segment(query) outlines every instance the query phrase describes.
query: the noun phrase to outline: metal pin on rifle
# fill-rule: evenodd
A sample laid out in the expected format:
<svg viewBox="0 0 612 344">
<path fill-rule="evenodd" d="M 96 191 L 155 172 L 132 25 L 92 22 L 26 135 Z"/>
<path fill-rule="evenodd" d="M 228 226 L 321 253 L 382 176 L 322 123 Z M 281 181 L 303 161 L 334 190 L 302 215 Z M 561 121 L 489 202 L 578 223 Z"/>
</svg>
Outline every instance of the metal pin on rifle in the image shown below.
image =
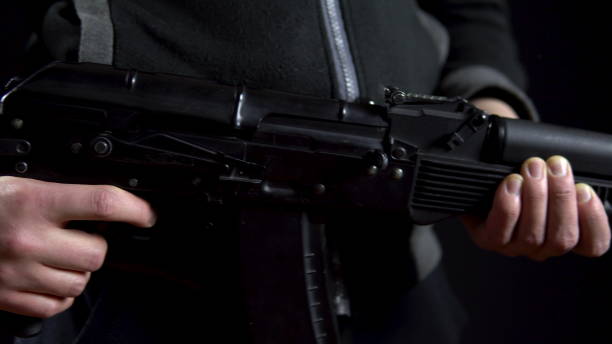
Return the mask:
<svg viewBox="0 0 612 344">
<path fill-rule="evenodd" d="M 92 147 L 94 151 L 97 155 L 101 157 L 105 157 L 109 155 L 112 151 L 112 142 L 108 139 L 104 137 L 99 137 L 95 139 L 94 139 L 92 143 Z"/>
<path fill-rule="evenodd" d="M 378 172 L 378 167 L 376 165 L 372 165 L 367 168 L 367 173 L 369 176 L 373 176 L 377 174 Z"/>
<path fill-rule="evenodd" d="M 14 118 L 11 122 L 11 126 L 15 129 L 18 130 L 22 128 L 23 128 L 24 122 L 22 119 L 18 118 Z"/>
<path fill-rule="evenodd" d="M 370 151 L 365 155 L 365 159 L 368 165 L 368 167 L 366 171 L 367 175 L 372 176 L 376 175 L 378 172 L 387 168 L 389 160 L 387 156 L 384 152 L 380 151 Z"/>
<path fill-rule="evenodd" d="M 18 173 L 23 174 L 27 172 L 29 168 L 28 164 L 26 162 L 22 161 L 18 162 L 17 162 L 15 166 L 15 171 Z"/>
<path fill-rule="evenodd" d="M 404 175 L 404 171 L 400 168 L 394 168 L 392 171 L 391 177 L 395 180 L 401 180 Z"/>
<path fill-rule="evenodd" d="M 326 186 L 323 184 L 315 184 L 313 190 L 315 195 L 323 195 L 326 191 Z"/>
</svg>

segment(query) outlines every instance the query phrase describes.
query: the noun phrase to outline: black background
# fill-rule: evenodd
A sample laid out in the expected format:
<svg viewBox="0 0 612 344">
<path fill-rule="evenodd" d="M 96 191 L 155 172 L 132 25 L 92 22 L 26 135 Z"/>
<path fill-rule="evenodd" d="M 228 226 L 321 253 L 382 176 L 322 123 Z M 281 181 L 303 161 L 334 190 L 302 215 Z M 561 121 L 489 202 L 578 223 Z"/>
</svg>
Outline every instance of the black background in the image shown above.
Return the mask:
<svg viewBox="0 0 612 344">
<path fill-rule="evenodd" d="M 479 250 L 468 239 L 464 229 L 455 221 L 447 221 L 437 228 L 445 250 L 444 263 L 454 290 L 468 311 L 470 322 L 465 332 L 464 343 L 595 343 L 612 342 L 612 335 L 609 330 L 612 324 L 612 258 L 610 254 L 598 259 L 587 259 L 571 254 L 542 263 L 536 263 L 524 259 L 508 258 Z M 606 8 L 606 2 L 584 2 L 590 7 L 580 6 L 575 2 L 548 0 L 529 1 L 513 0 L 511 4 L 516 35 L 520 48 L 520 57 L 528 72 L 530 83 L 528 93 L 536 104 L 544 121 L 612 133 L 610 81 L 611 72 L 609 44 L 612 31 L 612 18 Z M 0 4 L 0 81 L 6 80 L 20 65 L 20 51 L 6 48 L 12 42 L 27 41 L 23 28 L 28 26 L 24 16 L 28 6 Z"/>
<path fill-rule="evenodd" d="M 465 232 L 457 222 L 449 221 L 438 227 L 445 251 L 444 261 L 453 287 L 468 311 L 470 320 L 463 343 L 612 343 L 612 258 L 610 253 L 599 259 L 587 259 L 572 254 L 540 263 L 532 262 L 525 259 L 508 258 L 479 250 L 469 240 Z M 528 93 L 535 102 L 543 121 L 612 133 L 610 81 L 612 54 L 609 49 L 612 26 L 612 18 L 604 2 L 586 2 L 581 7 L 577 2 L 549 0 L 527 1 L 513 0 L 511 4 L 514 26 L 522 60 L 530 79 Z"/>
</svg>

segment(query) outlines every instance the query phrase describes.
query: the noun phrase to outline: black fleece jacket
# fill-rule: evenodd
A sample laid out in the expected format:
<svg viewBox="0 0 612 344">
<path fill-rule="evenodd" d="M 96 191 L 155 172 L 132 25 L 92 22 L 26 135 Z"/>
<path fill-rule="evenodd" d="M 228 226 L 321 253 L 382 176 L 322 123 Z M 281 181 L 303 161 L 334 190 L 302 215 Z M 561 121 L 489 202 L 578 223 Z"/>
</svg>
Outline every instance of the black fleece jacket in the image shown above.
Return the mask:
<svg viewBox="0 0 612 344">
<path fill-rule="evenodd" d="M 279 1 L 275 0 L 243 1 L 239 0 L 213 0 L 205 1 L 183 0 L 109 0 L 113 39 L 112 64 L 122 67 L 197 76 L 229 83 L 243 83 L 250 86 L 276 89 L 325 97 L 339 97 L 338 75 L 334 73 L 334 59 L 322 14 L 326 9 L 324 0 Z M 533 110 L 519 90 L 525 88 L 525 77 L 517 59 L 516 47 L 512 38 L 507 6 L 503 0 L 430 0 L 426 1 L 404 0 L 342 0 L 340 4 L 346 34 L 357 76 L 360 99 L 381 101 L 383 86 L 394 85 L 416 92 L 471 96 L 480 91 L 495 89 L 496 95 L 508 101 L 527 117 Z M 80 18 L 68 0 L 39 2 L 46 6 L 53 5 L 42 25 L 43 43 L 54 59 L 79 60 Z M 445 82 L 446 78 L 473 66 L 487 67 L 484 75 L 479 71 L 462 76 L 462 82 L 470 86 L 456 86 L 457 81 Z M 445 25 L 446 32 L 435 32 L 438 28 L 428 15 L 424 16 L 421 8 Z"/>
</svg>

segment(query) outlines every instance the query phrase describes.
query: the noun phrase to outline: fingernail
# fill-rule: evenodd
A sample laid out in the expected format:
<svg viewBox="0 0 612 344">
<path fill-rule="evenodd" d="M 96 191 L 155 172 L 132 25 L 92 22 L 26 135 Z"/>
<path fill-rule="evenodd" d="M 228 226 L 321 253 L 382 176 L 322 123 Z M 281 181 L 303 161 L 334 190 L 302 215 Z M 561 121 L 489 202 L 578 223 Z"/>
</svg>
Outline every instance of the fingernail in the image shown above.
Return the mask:
<svg viewBox="0 0 612 344">
<path fill-rule="evenodd" d="M 541 178 L 543 174 L 543 165 L 541 160 L 537 158 L 534 158 L 527 161 L 527 171 L 530 177 L 537 179 Z"/>
<path fill-rule="evenodd" d="M 548 167 L 552 175 L 557 176 L 565 176 L 567 173 L 568 167 L 568 163 L 566 159 L 560 156 L 554 156 L 550 158 L 549 158 L 547 162 Z"/>
<path fill-rule="evenodd" d="M 151 212 L 148 225 L 147 227 L 150 228 L 154 226 L 157 222 L 157 214 L 155 212 L 151 211 Z"/>
<path fill-rule="evenodd" d="M 523 178 L 519 175 L 514 174 L 509 177 L 508 178 L 505 185 L 506 189 L 506 191 L 510 194 L 516 195 L 520 195 L 523 181 Z"/>
<path fill-rule="evenodd" d="M 579 203 L 585 203 L 589 201 L 592 197 L 593 192 L 592 189 L 589 185 L 580 183 L 576 185 L 576 189 L 577 199 Z"/>
</svg>

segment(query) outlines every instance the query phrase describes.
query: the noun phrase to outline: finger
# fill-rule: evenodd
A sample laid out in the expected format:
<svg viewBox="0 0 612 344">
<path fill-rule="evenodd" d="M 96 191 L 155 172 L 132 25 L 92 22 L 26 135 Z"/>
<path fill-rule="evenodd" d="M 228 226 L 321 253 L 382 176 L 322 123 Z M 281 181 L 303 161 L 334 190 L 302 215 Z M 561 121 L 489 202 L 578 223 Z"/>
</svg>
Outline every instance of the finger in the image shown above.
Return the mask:
<svg viewBox="0 0 612 344">
<path fill-rule="evenodd" d="M 493 204 L 485 223 L 484 226 L 478 226 L 473 223 L 470 226 L 468 217 L 468 228 L 475 242 L 481 247 L 489 250 L 500 251 L 509 242 L 512 237 L 514 229 L 519 217 L 520 211 L 520 196 L 523 179 L 519 174 L 513 174 L 506 177 L 497 189 Z"/>
<path fill-rule="evenodd" d="M 560 156 L 553 156 L 547 160 L 548 172 L 548 187 L 549 191 L 548 202 L 548 218 L 545 243 L 539 252 L 535 254 L 535 259 L 545 259 L 549 257 L 562 255 L 574 248 L 578 242 L 579 237 L 578 222 L 578 215 L 575 186 L 571 168 L 567 160 Z"/>
<path fill-rule="evenodd" d="M 78 272 L 51 268 L 46 266 L 40 265 L 36 275 L 29 276 L 28 285 L 16 289 L 26 292 L 49 295 L 61 298 L 71 297 L 72 298 L 79 296 L 84 291 L 86 286 L 89 281 L 91 273 L 87 272 Z"/>
<path fill-rule="evenodd" d="M 67 184 L 47 183 L 45 203 L 47 207 L 47 218 L 57 223 L 63 223 L 73 220 L 96 220 L 103 221 L 124 222 L 143 227 L 151 227 L 155 222 L 156 217 L 148 202 L 124 190 L 113 186 L 103 185 L 83 185 Z"/>
<path fill-rule="evenodd" d="M 9 265 L 5 263 L 1 268 L 1 278 L 0 285 L 5 289 L 49 295 L 59 297 L 75 297 L 81 294 L 90 278 L 90 273 L 70 271 L 58 269 L 46 266 L 37 262 L 25 261 L 27 262 L 15 262 Z"/>
<path fill-rule="evenodd" d="M 74 303 L 74 298 L 60 298 L 48 295 L 25 292 L 1 290 L 0 293 L 0 309 L 13 313 L 32 317 L 45 319 L 57 314 L 69 308 Z"/>
<path fill-rule="evenodd" d="M 96 234 L 92 234 L 76 230 L 69 230 L 56 228 L 45 233 L 44 245 L 41 245 L 35 254 L 35 259 L 40 262 L 48 266 L 60 269 L 82 272 L 92 272 L 101 268 L 105 260 L 108 245 L 105 239 L 101 236 Z"/>
<path fill-rule="evenodd" d="M 585 184 L 577 184 L 576 189 L 578 208 L 578 214 L 580 229 L 579 242 L 573 251 L 581 255 L 592 257 L 597 257 L 602 255 L 609 249 L 611 236 L 608 218 L 601 200 L 597 196 L 591 187 Z"/>
<path fill-rule="evenodd" d="M 538 250 L 544 242 L 546 223 L 548 188 L 546 174 L 546 164 L 541 158 L 530 158 L 521 166 L 521 174 L 524 179 L 522 194 L 522 205 L 521 214 L 515 234 L 507 248 L 508 252 L 513 255 L 522 255 L 527 256 Z"/>
<path fill-rule="evenodd" d="M 27 262 L 38 262 L 52 267 L 83 272 L 90 272 L 98 270 L 104 262 L 107 250 L 107 242 L 102 236 L 81 231 L 58 228 L 48 224 L 29 225 L 18 234 L 5 237 L 0 244 L 0 271 L 5 266 L 10 266 L 9 261 L 14 263 Z"/>
<path fill-rule="evenodd" d="M 30 263 L 13 265 L 12 271 L 8 271 L 7 267 L 3 269 L 3 287 L 19 291 L 53 296 L 61 298 L 68 297 L 77 297 L 82 293 L 90 278 L 90 272 L 80 272 L 64 270 L 53 268 L 37 263 Z"/>
</svg>

